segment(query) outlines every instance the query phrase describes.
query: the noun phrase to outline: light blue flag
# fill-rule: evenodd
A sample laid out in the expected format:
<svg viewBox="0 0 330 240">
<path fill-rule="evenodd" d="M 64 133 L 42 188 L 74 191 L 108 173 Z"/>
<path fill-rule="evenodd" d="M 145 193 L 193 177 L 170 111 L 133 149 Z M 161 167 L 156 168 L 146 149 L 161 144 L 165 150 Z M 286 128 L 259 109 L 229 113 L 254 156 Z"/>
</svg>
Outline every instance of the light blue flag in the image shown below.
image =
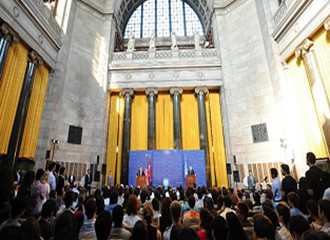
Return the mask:
<svg viewBox="0 0 330 240">
<path fill-rule="evenodd" d="M 188 173 L 188 161 L 186 156 L 184 156 L 184 175 L 185 177 Z"/>
</svg>

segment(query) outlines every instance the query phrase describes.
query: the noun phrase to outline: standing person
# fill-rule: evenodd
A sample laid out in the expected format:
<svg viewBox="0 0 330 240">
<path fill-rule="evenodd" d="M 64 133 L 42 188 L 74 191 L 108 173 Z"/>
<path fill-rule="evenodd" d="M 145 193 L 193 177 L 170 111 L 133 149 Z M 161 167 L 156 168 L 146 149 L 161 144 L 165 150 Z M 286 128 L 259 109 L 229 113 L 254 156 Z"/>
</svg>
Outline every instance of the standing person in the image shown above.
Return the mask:
<svg viewBox="0 0 330 240">
<path fill-rule="evenodd" d="M 131 233 L 123 227 L 122 222 L 123 224 L 124 211 L 122 207 L 123 206 L 117 205 L 113 210 L 112 214 L 113 218 L 114 225 L 111 230 L 110 237 L 108 238 L 113 239 L 118 239 L 129 240 L 131 237 Z"/>
<path fill-rule="evenodd" d="M 71 173 L 69 177 L 68 176 L 68 181 L 72 189 L 74 186 L 74 184 L 76 180 L 76 178 L 73 171 L 71 171 Z"/>
<path fill-rule="evenodd" d="M 62 197 L 63 193 L 64 193 L 65 181 L 65 177 L 64 173 L 65 171 L 65 167 L 60 167 L 58 179 L 56 189 L 58 197 Z"/>
<path fill-rule="evenodd" d="M 322 181 L 323 171 L 317 167 L 316 168 L 315 162 L 316 164 L 316 158 L 314 154 L 315 153 L 309 152 L 306 155 L 307 165 L 311 168 L 306 172 L 307 192 L 309 196 L 317 201 L 322 198 L 324 191 L 323 183 Z"/>
<path fill-rule="evenodd" d="M 87 169 L 86 175 L 85 176 L 85 180 L 84 187 L 86 191 L 88 194 L 89 196 L 90 194 L 92 180 L 92 178 L 90 174 L 90 169 Z"/>
<path fill-rule="evenodd" d="M 330 236 L 330 200 L 323 199 L 318 202 L 319 206 L 318 210 L 318 214 L 321 220 L 322 220 L 324 224 L 321 230 Z"/>
<path fill-rule="evenodd" d="M 288 165 L 286 164 L 282 164 L 281 167 L 281 172 L 284 177 L 284 178 L 282 181 L 282 200 L 287 202 L 288 201 L 287 196 L 290 192 L 297 192 L 297 183 L 295 179 L 290 175 L 290 169 Z"/>
<path fill-rule="evenodd" d="M 282 198 L 281 189 L 281 182 L 278 177 L 278 172 L 276 168 L 270 168 L 271 176 L 274 180 L 272 184 L 272 190 L 274 197 L 274 202 L 280 202 Z"/>
<path fill-rule="evenodd" d="M 51 162 L 48 167 L 49 172 L 50 172 L 49 176 L 49 180 L 50 190 L 56 190 L 56 178 L 54 172 L 56 168 L 56 164 L 55 162 Z"/>
<path fill-rule="evenodd" d="M 96 200 L 93 198 L 89 198 L 91 199 L 88 199 L 84 206 L 85 210 L 85 214 L 87 218 L 88 219 L 85 219 L 79 233 L 79 239 L 96 239 L 95 225 L 96 219 L 96 207 L 97 209 Z"/>
<path fill-rule="evenodd" d="M 144 173 L 143 169 L 141 165 L 136 175 L 137 176 L 145 176 L 145 171 Z"/>
<path fill-rule="evenodd" d="M 195 171 L 193 170 L 192 166 L 189 166 L 188 175 L 195 175 Z"/>
<path fill-rule="evenodd" d="M 256 181 L 253 175 L 252 176 L 252 172 L 253 171 L 249 170 L 249 175 L 247 181 L 248 179 L 248 189 L 251 191 L 253 191 L 254 187 L 255 187 Z"/>
<path fill-rule="evenodd" d="M 108 183 L 108 187 L 110 187 L 114 184 L 113 183 L 112 171 L 110 171 L 108 177 L 107 181 L 108 179 L 107 185 Z"/>
<path fill-rule="evenodd" d="M 38 169 L 36 174 L 36 178 L 34 182 L 31 186 L 31 197 L 32 201 L 34 204 L 32 207 L 31 211 L 31 215 L 34 216 L 39 217 L 39 216 L 41 212 L 42 206 L 46 200 L 46 193 L 47 189 L 45 184 L 41 181 L 42 177 L 44 174 L 44 170 L 42 169 Z"/>
</svg>

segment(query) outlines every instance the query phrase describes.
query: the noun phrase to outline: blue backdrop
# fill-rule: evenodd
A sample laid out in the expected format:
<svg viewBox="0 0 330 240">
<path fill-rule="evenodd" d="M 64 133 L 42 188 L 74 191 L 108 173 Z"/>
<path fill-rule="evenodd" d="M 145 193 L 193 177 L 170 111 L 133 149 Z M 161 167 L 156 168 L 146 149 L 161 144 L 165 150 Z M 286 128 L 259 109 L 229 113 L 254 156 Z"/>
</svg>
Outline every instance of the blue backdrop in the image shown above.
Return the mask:
<svg viewBox="0 0 330 240">
<path fill-rule="evenodd" d="M 152 185 L 157 187 L 157 186 L 162 184 L 162 180 L 165 178 L 169 178 L 169 184 L 175 187 L 180 184 L 185 188 L 185 175 L 187 174 L 188 168 L 191 165 L 196 173 L 197 185 L 198 186 L 206 185 L 206 180 L 205 159 L 204 150 L 152 150 L 148 151 L 130 151 L 129 160 L 129 177 L 128 181 L 129 185 L 135 186 L 136 182 L 136 174 L 140 166 L 142 166 L 143 170 L 147 169 L 148 163 L 148 157 L 151 161 L 152 175 Z"/>
</svg>

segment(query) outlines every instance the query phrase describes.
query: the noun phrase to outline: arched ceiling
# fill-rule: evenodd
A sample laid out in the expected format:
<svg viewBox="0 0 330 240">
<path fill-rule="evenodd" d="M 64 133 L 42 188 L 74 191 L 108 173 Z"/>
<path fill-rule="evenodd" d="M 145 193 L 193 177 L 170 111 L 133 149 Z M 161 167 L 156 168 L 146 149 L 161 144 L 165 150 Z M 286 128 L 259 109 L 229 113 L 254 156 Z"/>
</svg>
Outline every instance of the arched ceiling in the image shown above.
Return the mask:
<svg viewBox="0 0 330 240">
<path fill-rule="evenodd" d="M 119 8 L 116 12 L 116 16 L 118 23 L 119 30 L 123 36 L 125 29 L 125 27 L 130 17 L 137 7 L 141 4 L 148 0 L 122 0 L 122 1 Z M 209 0 L 183 0 L 193 8 L 199 17 L 201 21 L 205 31 L 205 34 L 207 34 L 209 30 L 212 10 L 213 12 L 212 6 L 209 2 L 211 1 Z"/>
</svg>

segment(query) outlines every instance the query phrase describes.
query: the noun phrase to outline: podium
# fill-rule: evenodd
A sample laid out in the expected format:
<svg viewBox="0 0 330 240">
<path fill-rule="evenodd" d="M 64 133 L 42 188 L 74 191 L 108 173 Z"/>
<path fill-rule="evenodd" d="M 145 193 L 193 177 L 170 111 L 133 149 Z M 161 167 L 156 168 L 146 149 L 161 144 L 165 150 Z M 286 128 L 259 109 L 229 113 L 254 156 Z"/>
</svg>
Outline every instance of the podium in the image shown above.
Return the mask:
<svg viewBox="0 0 330 240">
<path fill-rule="evenodd" d="M 140 186 L 141 188 L 145 186 L 146 184 L 146 176 L 137 176 L 136 179 L 136 186 Z"/>
<path fill-rule="evenodd" d="M 190 187 L 194 188 L 194 187 L 196 184 L 196 176 L 194 175 L 186 175 L 186 189 L 188 189 Z"/>
</svg>

